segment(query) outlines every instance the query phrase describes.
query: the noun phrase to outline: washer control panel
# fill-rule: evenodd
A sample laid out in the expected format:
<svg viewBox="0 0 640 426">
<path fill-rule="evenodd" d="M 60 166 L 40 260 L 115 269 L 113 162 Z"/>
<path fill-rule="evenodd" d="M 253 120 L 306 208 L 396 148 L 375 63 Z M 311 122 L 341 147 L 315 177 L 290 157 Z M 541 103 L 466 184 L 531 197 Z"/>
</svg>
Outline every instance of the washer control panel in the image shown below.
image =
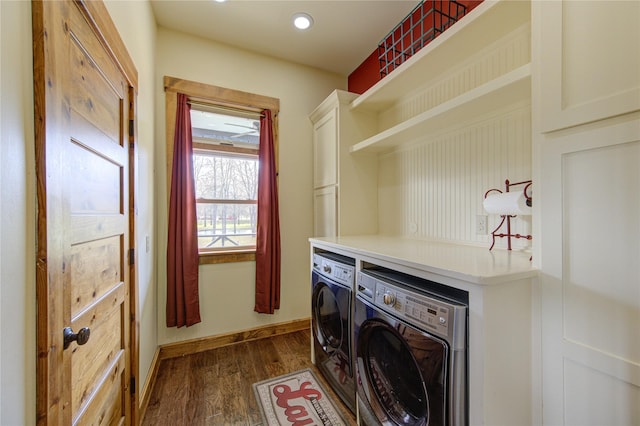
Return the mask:
<svg viewBox="0 0 640 426">
<path fill-rule="evenodd" d="M 445 302 L 417 293 L 405 290 L 381 281 L 377 281 L 376 285 L 374 302 L 378 306 L 390 312 L 399 317 L 409 320 L 414 323 L 418 322 L 428 329 L 440 335 L 445 336 L 449 336 L 449 324 L 451 320 L 450 310 L 450 305 Z"/>
<path fill-rule="evenodd" d="M 466 335 L 468 305 L 463 301 L 452 298 L 460 295 L 448 293 L 446 288 L 438 287 L 438 283 L 432 282 L 386 270 L 369 269 L 358 271 L 356 297 L 376 310 L 387 315 L 430 334 L 444 338 L 451 346 L 452 350 L 465 349 L 467 344 Z"/>
<path fill-rule="evenodd" d="M 330 258 L 324 255 L 318 254 L 313 254 L 313 269 L 323 275 L 335 281 L 351 287 L 354 281 L 355 271 L 355 266 L 344 263 L 337 259 Z"/>
</svg>

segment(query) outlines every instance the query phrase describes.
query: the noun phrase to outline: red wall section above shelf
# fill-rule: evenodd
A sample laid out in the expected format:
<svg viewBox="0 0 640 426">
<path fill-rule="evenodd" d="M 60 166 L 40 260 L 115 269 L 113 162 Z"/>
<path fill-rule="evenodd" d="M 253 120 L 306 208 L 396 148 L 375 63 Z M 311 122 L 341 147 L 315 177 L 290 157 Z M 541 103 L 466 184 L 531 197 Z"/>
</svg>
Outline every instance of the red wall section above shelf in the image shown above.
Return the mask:
<svg viewBox="0 0 640 426">
<path fill-rule="evenodd" d="M 376 83 L 381 80 L 380 66 L 378 48 L 376 47 L 369 57 L 348 76 L 348 91 L 353 93 L 362 94 Z M 461 4 L 467 8 L 466 13 L 474 9 L 478 4 L 482 3 L 482 0 L 456 0 Z"/>
</svg>

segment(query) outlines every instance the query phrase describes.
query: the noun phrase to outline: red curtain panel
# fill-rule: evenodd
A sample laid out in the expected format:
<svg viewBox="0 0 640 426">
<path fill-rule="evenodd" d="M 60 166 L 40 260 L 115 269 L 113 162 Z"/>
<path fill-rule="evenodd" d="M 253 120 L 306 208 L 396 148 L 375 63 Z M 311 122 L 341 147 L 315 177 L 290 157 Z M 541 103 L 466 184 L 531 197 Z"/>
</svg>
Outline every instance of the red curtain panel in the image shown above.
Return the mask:
<svg viewBox="0 0 640 426">
<path fill-rule="evenodd" d="M 275 310 L 280 308 L 281 253 L 277 181 L 277 175 L 274 143 L 272 117 L 270 110 L 264 110 L 260 123 L 259 171 L 258 182 L 258 208 L 256 250 L 256 269 L 255 312 L 273 314 Z"/>
<path fill-rule="evenodd" d="M 192 139 L 190 113 L 190 106 L 186 95 L 178 93 L 171 183 L 167 259 L 167 289 L 166 322 L 168 327 L 177 327 L 188 326 L 201 322 L 199 304 L 198 277 L 198 269 L 199 265 L 196 214 L 195 188 L 192 158 Z"/>
</svg>

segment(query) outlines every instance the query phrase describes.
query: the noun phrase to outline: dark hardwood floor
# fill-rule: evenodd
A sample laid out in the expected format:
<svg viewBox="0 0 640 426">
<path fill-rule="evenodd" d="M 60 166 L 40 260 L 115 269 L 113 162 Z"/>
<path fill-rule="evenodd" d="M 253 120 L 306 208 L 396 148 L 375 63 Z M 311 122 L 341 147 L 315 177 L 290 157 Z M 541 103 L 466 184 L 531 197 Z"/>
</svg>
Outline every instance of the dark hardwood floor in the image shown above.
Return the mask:
<svg viewBox="0 0 640 426">
<path fill-rule="evenodd" d="M 305 330 L 248 342 L 244 342 L 181 357 L 162 360 L 159 365 L 158 374 L 142 424 L 147 425 L 262 425 L 262 418 L 253 391 L 253 383 L 305 368 L 312 368 L 323 385 L 331 394 L 334 402 L 348 421 L 355 426 L 355 417 L 332 392 L 320 373 L 310 361 L 310 330 Z"/>
</svg>

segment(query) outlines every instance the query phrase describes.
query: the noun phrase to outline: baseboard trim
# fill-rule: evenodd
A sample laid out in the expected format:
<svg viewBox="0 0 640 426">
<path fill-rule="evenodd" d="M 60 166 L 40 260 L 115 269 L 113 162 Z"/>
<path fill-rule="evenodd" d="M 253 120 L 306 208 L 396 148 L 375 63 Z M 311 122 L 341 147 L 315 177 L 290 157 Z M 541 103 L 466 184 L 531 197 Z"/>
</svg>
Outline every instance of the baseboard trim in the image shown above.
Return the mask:
<svg viewBox="0 0 640 426">
<path fill-rule="evenodd" d="M 159 348 L 159 360 L 183 356 L 229 345 L 282 334 L 285 334 L 310 328 L 310 318 L 304 318 L 287 322 L 268 325 L 240 331 L 179 342 L 162 345 Z"/>
<path fill-rule="evenodd" d="M 146 412 L 149 403 L 152 390 L 155 384 L 158 373 L 160 357 L 160 348 L 158 347 L 155 352 L 144 387 L 141 389 L 140 396 L 139 417 L 141 424 Z"/>
</svg>

